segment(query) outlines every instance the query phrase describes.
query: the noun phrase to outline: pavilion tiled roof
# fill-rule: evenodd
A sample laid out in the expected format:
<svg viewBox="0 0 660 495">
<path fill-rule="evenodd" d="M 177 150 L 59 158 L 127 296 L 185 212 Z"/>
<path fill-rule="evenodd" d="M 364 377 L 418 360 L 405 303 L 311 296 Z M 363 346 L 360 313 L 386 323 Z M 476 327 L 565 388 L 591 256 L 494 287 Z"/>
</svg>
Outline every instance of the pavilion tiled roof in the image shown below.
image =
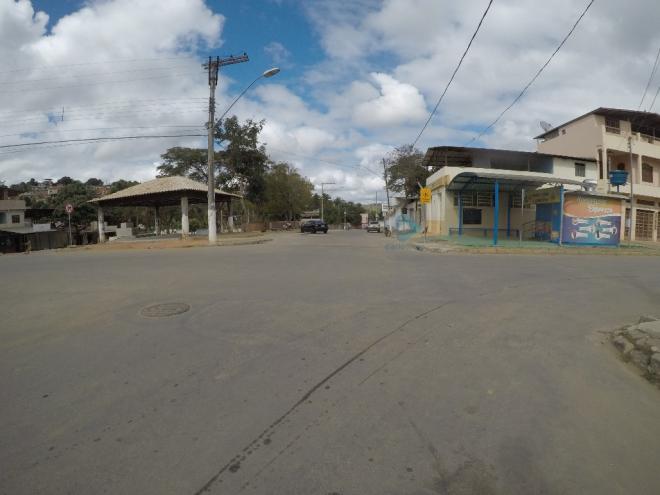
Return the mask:
<svg viewBox="0 0 660 495">
<path fill-rule="evenodd" d="M 102 206 L 165 206 L 178 204 L 183 196 L 188 197 L 190 202 L 195 203 L 206 202 L 208 188 L 205 183 L 198 182 L 186 177 L 175 176 L 171 177 L 161 177 L 135 185 L 119 191 L 90 200 L 89 202 Z M 240 198 L 241 196 L 237 194 L 215 189 L 216 201 L 229 201 L 232 197 Z"/>
</svg>

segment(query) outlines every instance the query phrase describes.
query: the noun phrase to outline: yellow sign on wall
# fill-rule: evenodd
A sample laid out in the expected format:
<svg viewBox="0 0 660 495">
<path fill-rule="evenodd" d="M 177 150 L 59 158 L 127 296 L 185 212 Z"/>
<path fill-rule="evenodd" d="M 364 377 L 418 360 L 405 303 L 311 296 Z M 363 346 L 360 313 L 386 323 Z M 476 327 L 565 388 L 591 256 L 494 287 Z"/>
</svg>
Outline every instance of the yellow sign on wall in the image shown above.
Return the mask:
<svg viewBox="0 0 660 495">
<path fill-rule="evenodd" d="M 525 191 L 525 205 L 532 204 L 555 203 L 560 203 L 560 187 L 554 187 L 552 188 L 543 188 L 535 190 L 529 191 Z"/>
<path fill-rule="evenodd" d="M 421 188 L 420 191 L 420 202 L 423 204 L 427 204 L 431 202 L 431 189 L 429 188 Z"/>
</svg>

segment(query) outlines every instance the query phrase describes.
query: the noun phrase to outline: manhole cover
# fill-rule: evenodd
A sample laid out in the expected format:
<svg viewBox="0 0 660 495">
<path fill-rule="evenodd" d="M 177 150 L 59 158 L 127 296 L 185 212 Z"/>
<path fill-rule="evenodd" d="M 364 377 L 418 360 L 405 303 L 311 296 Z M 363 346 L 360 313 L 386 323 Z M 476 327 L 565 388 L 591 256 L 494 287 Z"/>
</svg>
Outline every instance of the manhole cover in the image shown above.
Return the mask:
<svg viewBox="0 0 660 495">
<path fill-rule="evenodd" d="M 140 313 L 142 316 L 149 317 L 167 317 L 177 315 L 186 312 L 190 310 L 190 305 L 183 303 L 162 303 L 148 306 L 142 309 Z"/>
</svg>

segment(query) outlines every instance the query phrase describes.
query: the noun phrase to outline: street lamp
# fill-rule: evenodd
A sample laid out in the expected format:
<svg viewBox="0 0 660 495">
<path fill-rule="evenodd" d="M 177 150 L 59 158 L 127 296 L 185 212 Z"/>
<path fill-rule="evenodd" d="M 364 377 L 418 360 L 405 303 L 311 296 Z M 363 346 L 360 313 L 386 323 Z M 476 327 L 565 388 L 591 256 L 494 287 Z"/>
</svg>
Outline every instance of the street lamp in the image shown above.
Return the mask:
<svg viewBox="0 0 660 495">
<path fill-rule="evenodd" d="M 330 185 L 337 184 L 334 182 L 322 182 L 321 185 L 322 194 L 321 195 L 321 219 L 323 222 L 324 218 L 324 207 L 323 209 L 324 203 L 324 185 Z"/>
<path fill-rule="evenodd" d="M 210 244 L 215 244 L 217 240 L 216 219 L 215 194 L 215 189 L 214 144 L 213 134 L 217 124 L 222 121 L 225 116 L 237 102 L 256 82 L 262 78 L 269 78 L 279 73 L 280 69 L 275 67 L 265 71 L 251 82 L 233 101 L 229 106 L 217 120 L 213 120 L 213 112 L 211 107 L 208 133 L 209 131 L 208 170 L 208 239 Z"/>
</svg>

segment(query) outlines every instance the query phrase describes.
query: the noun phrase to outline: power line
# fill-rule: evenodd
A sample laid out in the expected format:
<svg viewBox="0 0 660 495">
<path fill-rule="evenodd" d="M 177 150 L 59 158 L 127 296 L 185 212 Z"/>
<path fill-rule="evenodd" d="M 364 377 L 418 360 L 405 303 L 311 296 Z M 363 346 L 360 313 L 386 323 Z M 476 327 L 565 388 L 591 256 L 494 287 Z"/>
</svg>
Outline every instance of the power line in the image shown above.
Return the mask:
<svg viewBox="0 0 660 495">
<path fill-rule="evenodd" d="M 189 97 L 187 98 L 167 98 L 145 99 L 118 100 L 100 104 L 75 106 L 60 105 L 57 107 L 47 109 L 41 108 L 18 109 L 12 110 L 0 110 L 0 114 L 7 113 L 21 114 L 34 112 L 39 113 L 56 113 L 61 111 L 62 106 L 66 106 L 67 112 L 86 109 L 121 106 L 128 106 L 133 107 L 143 105 L 155 105 L 159 102 L 169 102 L 206 101 L 207 97 Z"/>
<path fill-rule="evenodd" d="M 312 160 L 319 162 L 324 163 L 342 168 L 350 168 L 354 169 L 359 168 L 363 169 L 381 178 L 381 175 L 368 167 L 361 165 L 350 165 L 340 164 L 315 157 L 303 155 L 280 149 L 268 145 L 268 149 L 287 155 L 287 154 L 296 157 Z"/>
<path fill-rule="evenodd" d="M 57 109 L 53 109 L 33 112 L 18 112 L 11 114 L 1 115 L 0 122 L 10 122 L 15 123 L 37 121 L 50 117 L 61 117 L 64 111 L 65 118 L 75 116 L 75 117 L 103 115 L 111 115 L 125 113 L 139 113 L 143 111 L 161 110 L 165 111 L 177 109 L 181 109 L 202 108 L 203 102 L 199 101 L 193 101 L 189 102 L 155 103 L 148 103 L 142 104 L 101 107 L 94 107 L 73 109 L 64 105 Z M 26 118 L 18 118 L 16 117 L 26 116 Z"/>
<path fill-rule="evenodd" d="M 132 111 L 121 111 L 108 113 L 75 115 L 73 118 L 69 116 L 64 122 L 79 121 L 113 120 L 142 115 L 147 114 L 168 115 L 176 112 L 176 114 L 205 112 L 204 108 L 171 107 L 164 109 L 143 109 Z M 0 127 L 23 127 L 32 125 L 52 123 L 56 124 L 60 121 L 58 116 L 53 114 L 45 117 L 37 117 L 21 120 L 8 120 L 0 121 Z M 17 126 L 11 124 L 18 124 Z"/>
<path fill-rule="evenodd" d="M 3 91 L 4 94 L 13 93 L 22 93 L 32 91 L 48 91 L 58 89 L 66 89 L 104 84 L 115 84 L 149 80 L 183 76 L 189 76 L 191 73 L 176 73 L 174 74 L 166 74 L 162 75 L 122 80 L 114 80 L 91 82 L 81 84 L 49 87 L 29 88 L 24 88 L 19 90 Z"/>
<path fill-rule="evenodd" d="M 83 78 L 95 77 L 109 75 L 129 73 L 167 71 L 175 69 L 185 69 L 187 66 L 180 65 L 174 65 L 163 67 L 157 67 L 137 69 L 114 71 L 99 72 L 82 74 L 73 74 L 58 76 L 53 76 L 46 78 L 33 79 L 13 80 L 0 81 L 0 85 L 4 85 L 21 84 L 37 82 L 50 81 L 54 79 L 60 79 Z"/>
<path fill-rule="evenodd" d="M 660 93 L 660 85 L 659 85 L 654 97 L 652 101 L 648 111 L 650 112 L 652 111 L 659 93 Z"/>
<path fill-rule="evenodd" d="M 653 79 L 655 74 L 658 67 L 658 63 L 660 58 L 660 49 L 659 47 L 652 70 L 647 83 L 642 97 L 638 106 L 639 111 L 641 107 L 645 98 L 646 94 Z"/>
<path fill-rule="evenodd" d="M 508 110 L 514 106 L 522 97 L 549 64 L 554 57 L 560 50 L 572 34 L 595 0 L 590 0 L 590 1 L 584 10 L 578 18 L 568 33 L 548 59 L 542 66 L 534 76 L 514 99 L 498 116 L 495 120 L 484 129 L 475 137 L 468 141 L 465 145 L 466 146 L 480 138 L 500 120 Z"/>
<path fill-rule="evenodd" d="M 103 137 L 87 138 L 63 140 L 45 141 L 26 143 L 21 143 L 9 145 L 0 145 L 0 149 L 9 148 L 16 148 L 52 144 L 58 144 L 82 142 L 110 141 L 144 139 L 159 138 L 188 137 L 195 137 L 206 136 L 206 134 L 179 134 L 175 135 L 139 135 L 110 137 Z"/>
<path fill-rule="evenodd" d="M 84 62 L 72 64 L 64 64 L 35 67 L 36 66 L 16 68 L 4 71 L 0 71 L 0 74 L 12 73 L 17 72 L 27 71 L 52 70 L 71 67 L 106 64 L 129 63 L 157 61 L 174 60 L 188 60 L 197 62 L 197 58 L 190 56 L 186 57 L 176 57 L 154 58 L 130 59 L 107 60 Z"/>
<path fill-rule="evenodd" d="M 112 130 L 135 129 L 145 129 L 168 128 L 195 128 L 204 129 L 207 127 L 203 124 L 191 125 L 184 125 L 162 124 L 164 125 L 146 126 L 129 126 L 109 127 L 87 128 L 59 129 L 55 130 L 35 131 L 25 131 L 20 133 L 0 135 L 0 138 L 5 137 L 23 136 L 27 134 L 44 134 L 65 133 L 72 132 L 103 131 Z"/>
<path fill-rule="evenodd" d="M 469 50 L 494 0 L 490 0 L 468 44 L 442 93 L 429 117 L 412 144 L 413 149 L 432 119 L 439 106 L 450 86 L 454 78 L 461 66 L 463 61 Z"/>
</svg>

